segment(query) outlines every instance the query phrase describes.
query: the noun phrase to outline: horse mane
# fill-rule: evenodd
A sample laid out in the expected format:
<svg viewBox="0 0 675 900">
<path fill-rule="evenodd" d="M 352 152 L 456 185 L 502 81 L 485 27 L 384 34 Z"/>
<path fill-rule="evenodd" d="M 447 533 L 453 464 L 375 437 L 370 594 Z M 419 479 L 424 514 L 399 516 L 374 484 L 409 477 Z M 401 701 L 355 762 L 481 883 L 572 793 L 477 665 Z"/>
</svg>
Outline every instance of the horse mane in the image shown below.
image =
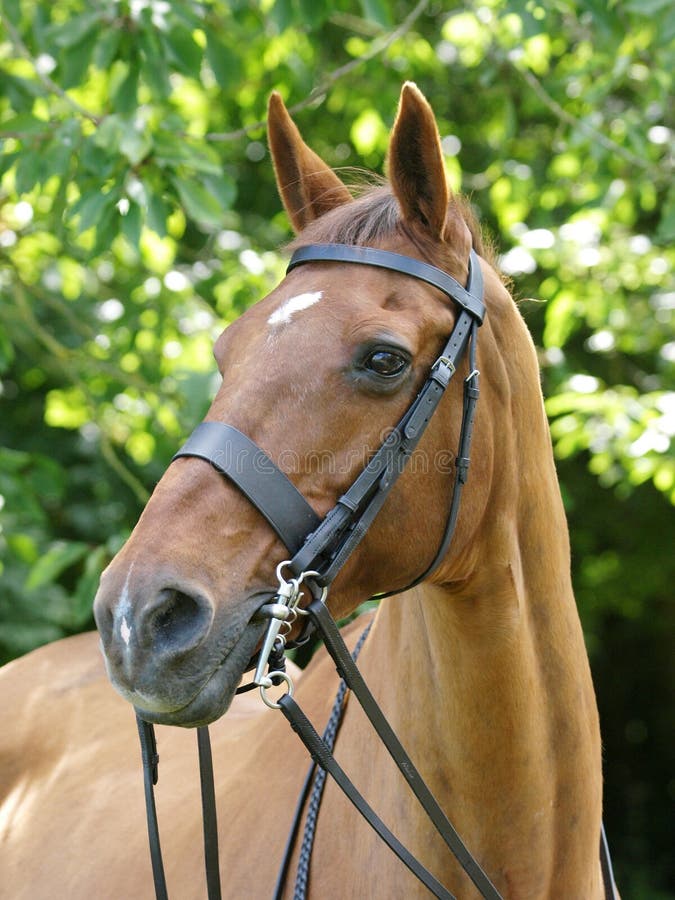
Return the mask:
<svg viewBox="0 0 675 900">
<path fill-rule="evenodd" d="M 384 180 L 378 185 L 349 185 L 349 191 L 355 195 L 353 202 L 340 205 L 321 216 L 307 226 L 287 247 L 291 251 L 309 243 L 339 243 L 357 246 L 376 246 L 393 237 L 403 235 L 411 240 L 426 261 L 437 263 L 438 245 L 420 232 L 409 227 L 402 217 L 398 202 L 388 184 Z M 453 194 L 449 202 L 446 220 L 449 223 L 458 219 L 466 225 L 471 235 L 474 249 L 494 266 L 494 255 L 489 241 L 485 238 L 480 225 L 468 199 L 458 194 Z"/>
</svg>

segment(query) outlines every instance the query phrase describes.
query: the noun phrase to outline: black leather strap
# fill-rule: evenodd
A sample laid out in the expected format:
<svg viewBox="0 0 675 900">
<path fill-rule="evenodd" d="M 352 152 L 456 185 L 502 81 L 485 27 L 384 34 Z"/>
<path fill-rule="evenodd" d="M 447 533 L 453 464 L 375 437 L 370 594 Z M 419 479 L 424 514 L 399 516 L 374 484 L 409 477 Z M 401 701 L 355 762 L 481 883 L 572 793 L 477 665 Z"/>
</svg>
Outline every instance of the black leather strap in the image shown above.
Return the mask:
<svg viewBox="0 0 675 900">
<path fill-rule="evenodd" d="M 302 841 L 299 854 L 294 892 L 294 900 L 305 900 L 309 881 L 310 866 L 318 816 L 326 780 L 326 771 L 313 765 L 314 781 L 306 815 Z M 342 679 L 329 718 L 321 739 L 332 754 L 342 719 L 348 687 Z M 372 618 L 358 639 L 351 656 L 355 663 L 373 624 Z M 292 852 L 293 844 L 288 852 Z"/>
<path fill-rule="evenodd" d="M 614 878 L 610 853 L 605 831 L 604 823 L 601 823 L 600 852 L 600 858 L 603 883 L 605 894 L 605 900 L 618 900 Z"/>
<path fill-rule="evenodd" d="M 278 700 L 281 710 L 293 729 L 299 736 L 317 765 L 330 774 L 342 791 L 376 832 L 396 855 L 431 892 L 434 896 L 443 900 L 455 900 L 454 896 L 447 891 L 424 866 L 423 867 L 386 826 L 351 782 L 315 730 L 301 709 L 288 693 Z"/>
<path fill-rule="evenodd" d="M 194 456 L 205 459 L 234 482 L 264 516 L 294 556 L 293 567 L 296 572 L 322 567 L 318 583 L 329 584 L 366 532 L 423 433 L 446 388 L 466 347 L 470 346 L 469 375 L 465 380 L 464 403 L 453 497 L 444 537 L 431 564 L 413 585 L 427 577 L 443 558 L 454 530 L 462 487 L 466 480 L 475 406 L 478 396 L 478 374 L 475 368 L 476 332 L 485 315 L 482 273 L 477 255 L 471 250 L 467 288 L 439 269 L 417 260 L 378 249 L 338 245 L 313 245 L 294 252 L 288 269 L 309 261 L 334 261 L 372 265 L 417 277 L 443 291 L 462 308 L 453 332 L 415 401 L 373 459 L 322 522 L 295 487 L 258 446 L 231 425 L 209 421 L 199 425 L 175 457 Z M 309 607 L 309 619 L 322 633 L 327 648 L 338 669 L 441 836 L 483 896 L 492 900 L 501 900 L 500 895 L 465 846 L 412 763 L 363 681 L 325 605 L 316 599 Z M 402 846 L 356 790 L 293 699 L 288 694 L 279 701 L 280 708 L 302 738 L 316 762 L 329 773 L 381 837 L 436 897 L 454 900 L 451 894 Z M 156 896 L 158 900 L 167 900 L 154 797 L 158 761 L 153 727 L 137 716 L 143 761 L 147 819 Z M 209 900 L 220 900 L 216 819 L 211 755 L 207 729 L 199 729 L 200 772 L 202 787 L 205 851 Z M 616 900 L 611 864 L 603 828 L 600 853 L 606 900 Z M 283 887 L 284 867 L 276 891 Z"/>
<path fill-rule="evenodd" d="M 321 520 L 290 480 L 255 443 L 233 426 L 219 422 L 207 421 L 198 425 L 173 459 L 186 456 L 199 457 L 209 462 L 236 485 L 266 519 L 292 554 L 298 551 L 308 534 L 318 526 Z"/>
<path fill-rule="evenodd" d="M 221 889 L 219 865 L 218 831 L 212 756 L 208 726 L 197 727 L 198 749 L 202 806 L 202 813 L 204 848 L 204 855 L 208 900 L 221 900 Z"/>
<path fill-rule="evenodd" d="M 439 834 L 481 894 L 487 900 L 502 900 L 501 896 L 479 864 L 471 854 L 439 805 L 410 758 L 376 702 L 351 656 L 337 626 L 324 603 L 315 599 L 308 608 L 308 613 L 322 637 L 326 648 L 334 662 L 339 673 L 358 701 L 379 737 Z"/>
<path fill-rule="evenodd" d="M 472 291 L 470 286 L 466 288 L 447 273 L 432 265 L 404 255 L 374 248 L 339 244 L 314 244 L 297 249 L 293 254 L 286 271 L 290 271 L 301 264 L 313 261 L 327 261 L 363 264 L 387 269 L 411 276 L 438 288 L 474 317 L 481 324 L 485 314 L 485 307 L 481 299 L 482 295 Z M 472 268 L 480 267 L 477 256 L 472 249 L 469 260 L 470 277 Z"/>
<path fill-rule="evenodd" d="M 147 825 L 156 900 L 168 900 L 168 896 L 164 871 L 154 793 L 154 787 L 158 780 L 158 758 L 154 728 L 152 724 L 145 721 L 136 713 L 136 719 L 141 748 Z"/>
<path fill-rule="evenodd" d="M 320 574 L 315 580 L 322 585 L 330 584 L 365 534 L 418 444 L 450 381 L 462 357 L 476 325 L 471 316 L 462 310 L 452 333 L 419 393 L 407 411 L 365 468 L 316 529 L 306 540 L 291 562 L 294 572 L 317 570 Z"/>
<path fill-rule="evenodd" d="M 414 580 L 403 587 L 378 595 L 379 600 L 408 590 L 425 580 L 437 569 L 448 551 L 456 527 L 463 488 L 467 480 L 470 461 L 469 453 L 471 444 L 476 405 L 479 397 L 479 373 L 475 366 L 475 334 L 470 343 L 469 367 L 470 371 L 464 383 L 463 411 L 459 442 L 453 491 L 450 509 L 442 539 L 431 562 Z"/>
<path fill-rule="evenodd" d="M 432 266 L 401 255 L 371 248 L 327 244 L 304 247 L 293 253 L 289 269 L 306 262 L 328 260 L 377 265 L 419 278 L 434 284 L 460 305 L 461 310 L 447 342 L 416 399 L 370 462 L 313 533 L 306 540 L 291 562 L 295 573 L 316 569 L 321 575 L 315 580 L 322 585 L 329 585 L 365 534 L 418 443 L 467 347 L 471 350 L 470 371 L 474 369 L 477 330 L 485 314 L 483 299 L 484 285 L 481 266 L 475 251 L 470 250 L 468 286 L 464 288 L 450 276 Z M 443 542 L 447 550 L 446 537 L 450 538 L 454 529 L 453 512 L 451 507 Z M 468 442 L 463 431 L 459 441 L 466 451 L 459 454 L 462 459 L 468 455 Z M 422 577 L 428 575 L 440 560 L 438 552 Z M 458 506 L 462 481 L 458 491 L 456 480 L 453 505 Z M 400 588 L 388 592 L 385 596 L 400 592 Z M 468 425 L 473 423 L 473 404 Z"/>
</svg>

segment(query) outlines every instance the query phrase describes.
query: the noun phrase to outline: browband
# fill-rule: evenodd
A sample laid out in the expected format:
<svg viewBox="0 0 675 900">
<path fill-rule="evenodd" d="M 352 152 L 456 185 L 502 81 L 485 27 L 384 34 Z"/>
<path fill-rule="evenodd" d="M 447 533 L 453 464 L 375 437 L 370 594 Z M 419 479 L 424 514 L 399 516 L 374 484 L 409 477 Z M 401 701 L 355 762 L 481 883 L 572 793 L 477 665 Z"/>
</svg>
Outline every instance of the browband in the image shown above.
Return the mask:
<svg viewBox="0 0 675 900">
<path fill-rule="evenodd" d="M 485 307 L 482 301 L 482 274 L 477 255 L 471 248 L 469 260 L 468 290 L 449 274 L 432 265 L 404 255 L 375 248 L 329 243 L 304 246 L 294 252 L 287 268 L 287 273 L 300 264 L 312 261 L 328 261 L 353 263 L 369 265 L 394 271 L 414 277 L 438 288 L 469 313 L 482 325 L 485 314 Z"/>
</svg>

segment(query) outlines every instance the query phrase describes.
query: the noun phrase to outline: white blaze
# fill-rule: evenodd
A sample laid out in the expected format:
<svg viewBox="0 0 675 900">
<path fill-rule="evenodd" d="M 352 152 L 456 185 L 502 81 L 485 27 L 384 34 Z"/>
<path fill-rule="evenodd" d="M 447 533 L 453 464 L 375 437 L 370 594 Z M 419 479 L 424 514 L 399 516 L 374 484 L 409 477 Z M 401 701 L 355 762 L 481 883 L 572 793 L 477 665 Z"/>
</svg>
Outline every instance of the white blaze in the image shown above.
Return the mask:
<svg viewBox="0 0 675 900">
<path fill-rule="evenodd" d="M 288 324 L 291 320 L 294 314 L 313 305 L 323 298 L 323 291 L 305 293 L 295 296 L 285 301 L 276 311 L 272 313 L 268 319 L 268 324 L 274 326 L 284 324 Z"/>
</svg>

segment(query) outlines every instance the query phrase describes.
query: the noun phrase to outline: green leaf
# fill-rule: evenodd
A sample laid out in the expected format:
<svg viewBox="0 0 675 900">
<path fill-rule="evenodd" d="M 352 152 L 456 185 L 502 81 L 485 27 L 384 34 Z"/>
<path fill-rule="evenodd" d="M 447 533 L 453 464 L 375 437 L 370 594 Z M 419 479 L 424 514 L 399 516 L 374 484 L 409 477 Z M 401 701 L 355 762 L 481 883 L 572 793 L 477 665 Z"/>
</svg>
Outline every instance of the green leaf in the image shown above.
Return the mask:
<svg viewBox="0 0 675 900">
<path fill-rule="evenodd" d="M 90 63 L 94 47 L 94 42 L 92 36 L 86 36 L 82 41 L 68 48 L 68 52 L 63 54 L 62 62 L 60 66 L 61 74 L 61 84 L 63 88 L 69 88 L 74 87 L 80 84 L 84 78 Z"/>
<path fill-rule="evenodd" d="M 657 235 L 658 239 L 666 244 L 671 243 L 675 238 L 675 186 L 671 185 L 665 202 L 662 208 L 660 221 L 657 230 Z"/>
<path fill-rule="evenodd" d="M 92 618 L 93 612 L 93 603 L 102 571 L 109 558 L 108 552 L 104 546 L 100 546 L 86 555 L 83 573 L 78 581 L 76 589 L 72 597 L 70 606 L 72 617 L 71 628 L 80 629 L 86 626 Z"/>
<path fill-rule="evenodd" d="M 109 249 L 113 239 L 118 233 L 120 226 L 120 214 L 115 204 L 119 198 L 119 191 L 112 191 L 115 195 L 115 202 L 105 208 L 96 226 L 96 237 L 93 249 L 93 253 L 96 255 Z"/>
<path fill-rule="evenodd" d="M 12 118 L 6 119 L 2 122 L 2 130 L 5 132 L 15 132 L 19 134 L 42 134 L 49 130 L 50 126 L 49 122 L 43 119 L 38 118 L 29 113 L 20 113 Z"/>
<path fill-rule="evenodd" d="M 35 99 L 41 95 L 41 86 L 37 80 L 30 80 L 9 75 L 6 71 L 4 71 L 2 81 L 2 92 L 3 94 L 16 111 L 32 108 Z"/>
<path fill-rule="evenodd" d="M 141 132 L 130 124 L 128 128 L 122 134 L 119 144 L 119 148 L 121 152 L 129 161 L 134 166 L 141 162 L 152 151 L 152 140 L 150 136 L 147 132 Z"/>
<path fill-rule="evenodd" d="M 0 155 L 0 178 L 8 171 L 11 169 L 14 164 L 20 157 L 20 152 L 13 152 Z"/>
<path fill-rule="evenodd" d="M 93 140 L 97 146 L 108 151 L 108 153 L 118 153 L 120 149 L 120 143 L 127 131 L 132 128 L 130 121 L 127 117 L 120 115 L 114 114 L 106 117 L 100 125 L 94 135 Z"/>
<path fill-rule="evenodd" d="M 108 27 L 101 31 L 95 45 L 93 53 L 93 63 L 99 70 L 104 71 L 110 67 L 113 61 L 117 57 L 121 39 L 121 31 L 116 28 Z"/>
<path fill-rule="evenodd" d="M 375 22 L 385 27 L 390 27 L 392 23 L 392 18 L 390 10 L 385 0 L 361 0 L 361 5 L 365 18 Z"/>
<path fill-rule="evenodd" d="M 165 203 L 160 194 L 151 188 L 147 181 L 143 181 L 147 204 L 146 211 L 146 226 L 162 237 L 166 236 L 167 232 L 166 222 L 170 212 L 169 206 Z"/>
<path fill-rule="evenodd" d="M 79 216 L 78 231 L 82 233 L 99 224 L 106 211 L 116 203 L 119 198 L 119 193 L 113 190 L 105 194 L 98 190 L 92 190 L 82 196 L 71 210 L 71 216 Z"/>
<path fill-rule="evenodd" d="M 140 66 L 137 60 L 133 59 L 129 64 L 127 73 L 112 94 L 111 98 L 113 107 L 118 113 L 127 115 L 135 111 L 137 104 L 137 95 Z"/>
<path fill-rule="evenodd" d="M 217 199 L 200 183 L 194 180 L 173 176 L 172 181 L 178 193 L 181 203 L 189 217 L 199 224 L 209 229 L 223 227 L 223 211 Z"/>
<path fill-rule="evenodd" d="M 204 175 L 201 180 L 204 185 L 217 199 L 222 209 L 227 210 L 232 208 L 236 197 L 236 185 L 233 179 L 223 172 L 216 176 Z"/>
<path fill-rule="evenodd" d="M 154 147 L 154 158 L 160 166 L 166 166 L 175 168 L 183 165 L 197 172 L 220 175 L 223 166 L 216 151 L 205 145 L 197 146 L 190 144 L 187 139 L 172 132 L 160 131 L 153 137 Z"/>
<path fill-rule="evenodd" d="M 3 8 L 9 20 L 13 25 L 18 26 L 21 18 L 21 11 L 20 0 L 4 0 L 3 4 Z"/>
<path fill-rule="evenodd" d="M 202 48 L 196 43 L 191 33 L 188 29 L 180 27 L 174 27 L 169 32 L 162 35 L 164 44 L 168 51 L 167 55 L 176 69 L 195 79 L 199 78 L 203 54 Z"/>
<path fill-rule="evenodd" d="M 624 5 L 624 9 L 641 17 L 649 18 L 661 12 L 672 8 L 672 0 L 629 0 Z"/>
<path fill-rule="evenodd" d="M 7 370 L 11 364 L 14 358 L 14 350 L 12 342 L 8 333 L 4 325 L 0 321 L 0 373 L 1 373 Z"/>
<path fill-rule="evenodd" d="M 111 156 L 109 150 L 117 154 L 117 149 L 106 145 L 98 146 L 97 143 L 99 139 L 100 130 L 93 135 L 84 139 L 78 158 L 78 162 L 82 172 L 92 174 L 102 182 L 110 176 L 118 161 L 117 155 Z"/>
<path fill-rule="evenodd" d="M 171 85 L 169 80 L 168 71 L 162 45 L 155 33 L 154 26 L 150 23 L 149 27 L 140 32 L 139 40 L 141 51 L 143 77 L 155 98 L 162 100 L 168 98 L 171 93 Z"/>
<path fill-rule="evenodd" d="M 233 85 L 241 78 L 241 62 L 237 55 L 211 32 L 207 32 L 206 58 L 219 86 L 225 90 L 231 90 Z"/>
<path fill-rule="evenodd" d="M 55 175 L 62 177 L 68 172 L 73 155 L 76 151 L 80 136 L 78 120 L 71 119 L 58 129 L 56 136 L 45 148 L 45 156 L 47 160 L 48 169 L 47 176 Z"/>
<path fill-rule="evenodd" d="M 29 453 L 17 450 L 7 447 L 0 447 L 0 473 L 5 474 L 10 472 L 15 474 L 20 472 L 30 465 L 31 458 Z"/>
<path fill-rule="evenodd" d="M 130 244 L 134 249 L 138 249 L 141 234 L 142 222 L 142 216 L 141 209 L 137 203 L 131 202 L 127 213 L 121 217 L 121 228 L 122 232 Z"/>
<path fill-rule="evenodd" d="M 322 0 L 299 0 L 300 13 L 304 24 L 310 28 L 315 28 L 324 22 L 330 12 L 330 7 Z"/>
<path fill-rule="evenodd" d="M 577 300 L 569 291 L 562 291 L 546 305 L 546 323 L 544 331 L 544 346 L 549 347 L 563 347 L 569 337 L 579 324 L 579 319 L 577 313 Z"/>
<path fill-rule="evenodd" d="M 58 48 L 70 48 L 86 39 L 95 28 L 101 24 L 101 12 L 97 10 L 67 19 L 63 24 L 50 29 L 48 36 Z"/>
<path fill-rule="evenodd" d="M 89 550 L 89 545 L 82 542 L 56 542 L 36 563 L 32 568 L 25 583 L 26 590 L 34 590 L 58 579 L 62 572 L 81 559 Z"/>
<path fill-rule="evenodd" d="M 30 191 L 38 184 L 42 182 L 45 174 L 45 165 L 46 161 L 43 154 L 35 150 L 30 150 L 20 155 L 16 168 L 15 181 L 15 186 L 17 194 L 21 195 Z"/>
<path fill-rule="evenodd" d="M 292 0 L 276 0 L 269 14 L 272 21 L 281 33 L 294 24 L 296 18 L 293 6 Z"/>
</svg>

